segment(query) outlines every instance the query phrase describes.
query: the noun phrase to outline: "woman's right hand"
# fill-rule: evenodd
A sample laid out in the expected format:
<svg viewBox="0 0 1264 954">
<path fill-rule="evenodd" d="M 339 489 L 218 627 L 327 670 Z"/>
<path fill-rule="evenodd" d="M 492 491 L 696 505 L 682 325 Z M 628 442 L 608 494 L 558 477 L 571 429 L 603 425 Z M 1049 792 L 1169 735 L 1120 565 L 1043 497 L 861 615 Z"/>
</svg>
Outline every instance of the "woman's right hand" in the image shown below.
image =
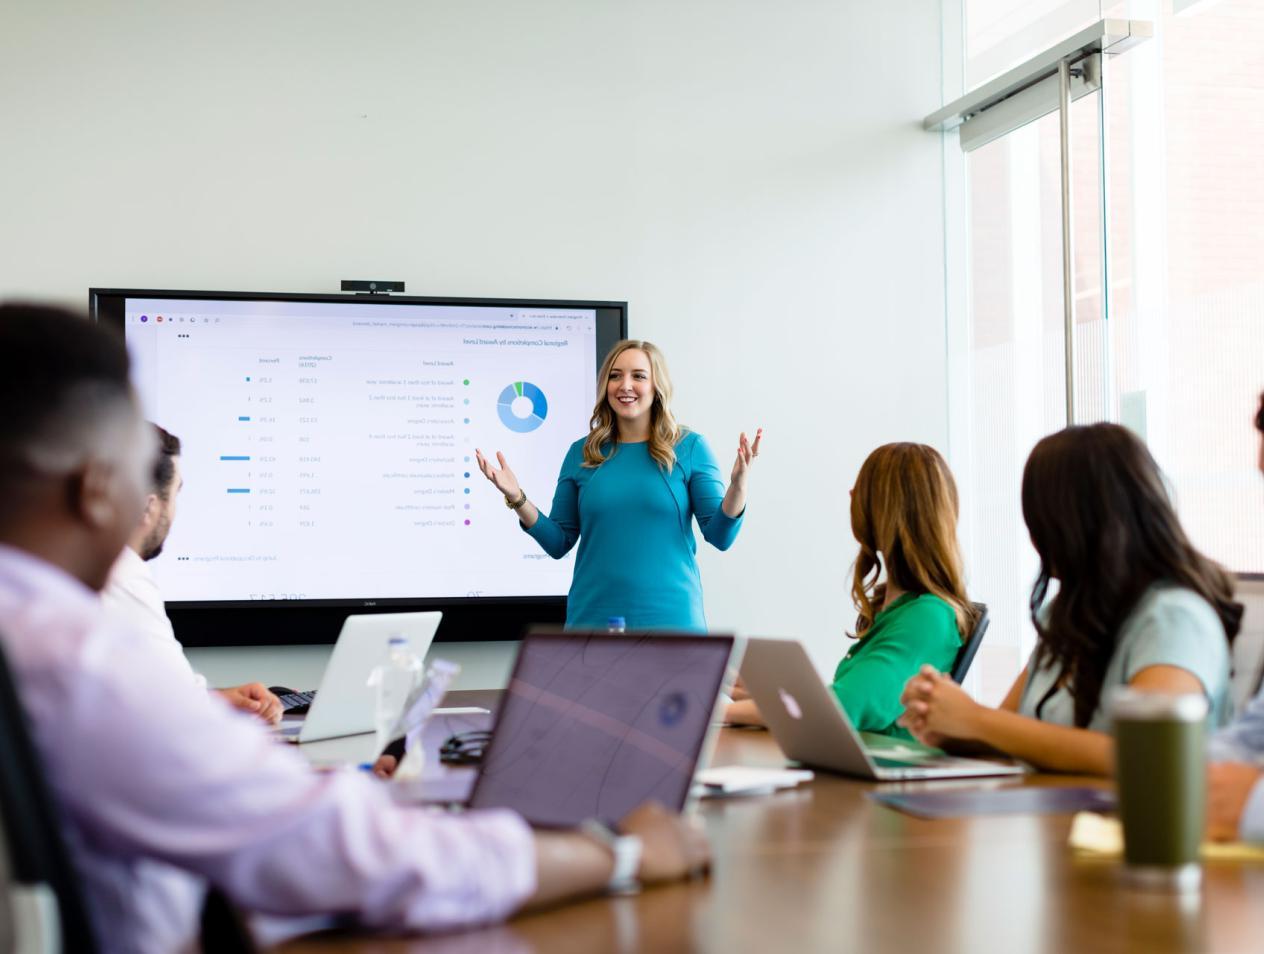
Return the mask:
<svg viewBox="0 0 1264 954">
<path fill-rule="evenodd" d="M 521 496 L 521 488 L 515 475 L 508 465 L 503 454 L 499 452 L 495 454 L 500 467 L 493 466 L 485 457 L 480 450 L 476 448 L 476 458 L 479 468 L 485 477 L 507 498 L 516 499 Z"/>
</svg>

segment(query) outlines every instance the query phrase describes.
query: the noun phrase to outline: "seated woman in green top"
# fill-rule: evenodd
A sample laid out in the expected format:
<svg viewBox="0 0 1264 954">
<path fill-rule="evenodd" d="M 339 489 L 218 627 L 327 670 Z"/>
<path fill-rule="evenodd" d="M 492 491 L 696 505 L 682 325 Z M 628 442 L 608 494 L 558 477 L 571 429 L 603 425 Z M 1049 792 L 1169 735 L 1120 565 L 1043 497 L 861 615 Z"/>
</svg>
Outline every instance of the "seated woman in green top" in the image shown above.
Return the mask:
<svg viewBox="0 0 1264 954">
<path fill-rule="evenodd" d="M 904 710 L 899 697 L 906 681 L 924 664 L 951 670 L 963 640 L 975 623 L 975 613 L 964 586 L 961 554 L 956 534 L 958 499 L 955 483 L 943 457 L 931 447 L 912 443 L 892 443 L 875 449 L 861 466 L 851 498 L 851 526 L 860 548 L 854 567 L 851 595 L 858 612 L 857 641 L 837 666 L 831 687 L 857 730 L 908 736 L 895 722 Z M 756 724 L 762 722 L 752 700 L 738 698 L 725 713 L 730 722 Z"/>
<path fill-rule="evenodd" d="M 923 743 L 965 751 L 983 749 L 1009 754 L 1044 770 L 1105 775 L 1112 770 L 1113 754 L 1106 700 L 1110 688 L 1126 685 L 1149 691 L 1204 693 L 1209 699 L 1212 725 L 1222 724 L 1228 715 L 1229 648 L 1239 629 L 1242 606 L 1233 601 L 1231 577 L 1191 545 L 1176 516 L 1158 467 L 1140 439 L 1117 424 L 1071 427 L 1040 440 L 1029 456 L 1022 479 L 1022 511 L 1041 566 L 1029 600 L 1038 640 L 1031 659 L 998 709 L 980 705 L 934 666 L 910 680 L 903 694 L 907 711 L 900 721 Z M 1059 581 L 1055 596 L 1048 597 L 1051 580 Z"/>
</svg>

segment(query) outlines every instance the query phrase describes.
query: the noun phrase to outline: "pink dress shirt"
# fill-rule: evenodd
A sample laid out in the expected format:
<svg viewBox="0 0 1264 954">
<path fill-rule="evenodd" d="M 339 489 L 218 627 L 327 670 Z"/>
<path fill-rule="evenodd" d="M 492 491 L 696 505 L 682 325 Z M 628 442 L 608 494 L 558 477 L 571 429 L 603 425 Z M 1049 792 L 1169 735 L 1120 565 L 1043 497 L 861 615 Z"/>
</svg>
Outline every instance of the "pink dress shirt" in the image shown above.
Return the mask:
<svg viewBox="0 0 1264 954">
<path fill-rule="evenodd" d="M 174 952 L 193 946 L 206 880 L 218 885 L 243 909 L 272 915 L 349 914 L 374 927 L 422 930 L 451 929 L 505 918 L 535 890 L 535 856 L 531 831 L 517 814 L 502 811 L 450 816 L 395 805 L 382 782 L 360 773 L 315 774 L 300 756 L 214 695 L 193 688 L 187 670 L 107 618 L 97 595 L 60 570 L 19 550 L 0 545 L 0 638 L 63 822 L 62 830 L 79 873 L 97 934 L 107 952 Z"/>
</svg>

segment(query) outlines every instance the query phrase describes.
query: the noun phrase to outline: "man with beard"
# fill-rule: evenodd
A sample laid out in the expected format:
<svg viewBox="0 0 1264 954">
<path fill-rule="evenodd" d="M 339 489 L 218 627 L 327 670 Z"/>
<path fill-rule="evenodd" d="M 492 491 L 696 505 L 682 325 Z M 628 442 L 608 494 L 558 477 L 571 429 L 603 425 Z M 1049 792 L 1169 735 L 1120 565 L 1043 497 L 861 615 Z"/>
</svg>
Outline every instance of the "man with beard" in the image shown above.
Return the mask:
<svg viewBox="0 0 1264 954">
<path fill-rule="evenodd" d="M 180 468 L 181 441 L 157 424 L 151 424 L 157 440 L 158 454 L 153 470 L 153 479 L 141 518 L 114 566 L 102 597 L 108 611 L 135 632 L 144 636 L 158 650 L 171 656 L 201 690 L 206 687 L 206 679 L 193 671 L 184 654 L 165 611 L 164 600 L 148 564 L 161 553 L 176 513 L 176 501 L 183 484 Z M 236 708 L 257 715 L 267 723 L 280 721 L 284 709 L 276 696 L 259 682 L 215 690 Z"/>
</svg>

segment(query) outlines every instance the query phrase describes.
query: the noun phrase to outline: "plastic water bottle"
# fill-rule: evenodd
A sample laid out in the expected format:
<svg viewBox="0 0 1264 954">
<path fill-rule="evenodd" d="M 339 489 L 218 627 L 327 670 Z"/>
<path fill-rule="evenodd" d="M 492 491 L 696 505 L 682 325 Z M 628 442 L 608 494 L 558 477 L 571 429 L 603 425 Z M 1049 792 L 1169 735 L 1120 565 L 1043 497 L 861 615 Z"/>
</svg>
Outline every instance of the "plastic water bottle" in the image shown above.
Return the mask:
<svg viewBox="0 0 1264 954">
<path fill-rule="evenodd" d="M 624 617 L 620 616 L 612 616 L 608 618 L 608 633 L 615 634 L 622 634 L 626 632 L 626 621 Z"/>
<path fill-rule="evenodd" d="M 373 671 L 368 684 L 376 689 L 375 707 L 376 751 L 380 751 L 393 740 L 390 736 L 399 721 L 409 697 L 420 682 L 423 674 L 423 664 L 421 659 L 411 651 L 408 641 L 405 637 L 397 635 L 390 637 L 387 652 L 383 660 Z"/>
</svg>

